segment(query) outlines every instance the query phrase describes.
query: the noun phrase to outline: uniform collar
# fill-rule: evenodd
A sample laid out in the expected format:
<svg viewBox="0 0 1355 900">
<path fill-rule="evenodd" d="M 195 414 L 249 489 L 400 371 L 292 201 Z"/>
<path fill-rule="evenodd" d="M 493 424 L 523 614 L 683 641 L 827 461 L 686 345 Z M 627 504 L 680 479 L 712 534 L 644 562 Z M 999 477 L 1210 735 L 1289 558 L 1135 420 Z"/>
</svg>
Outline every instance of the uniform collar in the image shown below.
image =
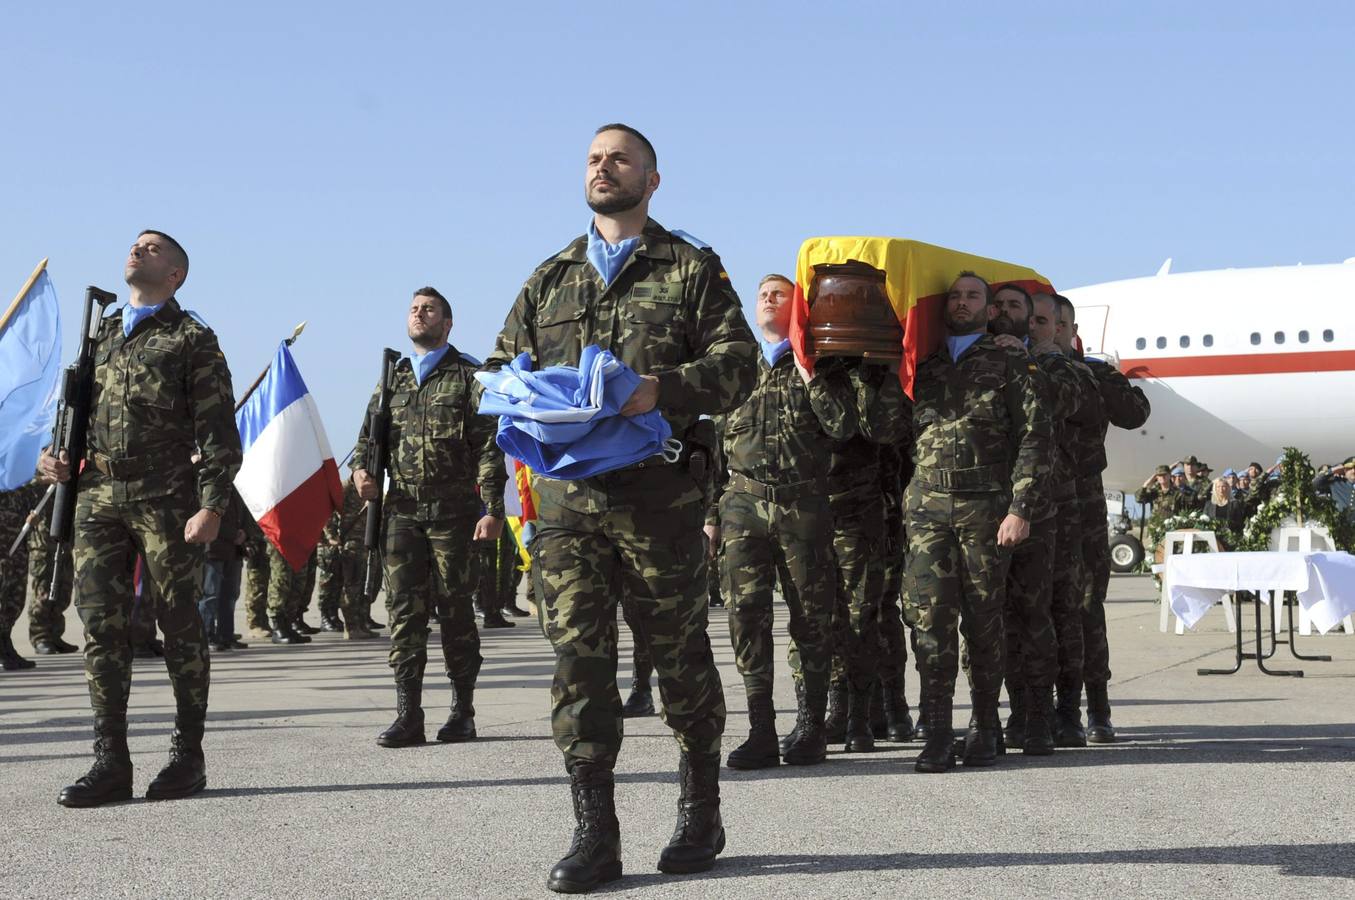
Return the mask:
<svg viewBox="0 0 1355 900">
<path fill-rule="evenodd" d="M 658 261 L 671 262 L 676 260 L 673 245 L 674 237 L 660 224 L 650 217 L 646 222 L 632 256 L 640 256 Z M 584 264 L 588 263 L 588 234 L 586 233 L 577 238 L 558 254 L 557 258 L 563 261 Z"/>
</svg>

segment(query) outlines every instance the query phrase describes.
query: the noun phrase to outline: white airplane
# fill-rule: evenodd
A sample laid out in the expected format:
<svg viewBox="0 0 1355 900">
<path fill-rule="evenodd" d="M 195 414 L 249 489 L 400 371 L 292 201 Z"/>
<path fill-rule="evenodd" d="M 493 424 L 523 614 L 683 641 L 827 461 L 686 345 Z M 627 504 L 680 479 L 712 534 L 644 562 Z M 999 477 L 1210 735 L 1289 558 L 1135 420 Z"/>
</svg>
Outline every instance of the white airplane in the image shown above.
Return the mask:
<svg viewBox="0 0 1355 900">
<path fill-rule="evenodd" d="M 1132 494 L 1158 466 L 1194 454 L 1211 465 L 1216 476 L 1228 467 L 1240 470 L 1255 460 L 1268 469 L 1289 445 L 1308 453 L 1315 465 L 1345 460 L 1355 452 L 1355 258 L 1334 264 L 1172 273 L 1169 258 L 1155 276 L 1099 284 L 1065 292 L 1076 308 L 1079 334 L 1086 352 L 1108 359 L 1146 392 L 1153 409 L 1144 427 L 1131 431 L 1111 427 L 1107 440 L 1108 467 L 1104 474 L 1105 489 Z"/>
</svg>

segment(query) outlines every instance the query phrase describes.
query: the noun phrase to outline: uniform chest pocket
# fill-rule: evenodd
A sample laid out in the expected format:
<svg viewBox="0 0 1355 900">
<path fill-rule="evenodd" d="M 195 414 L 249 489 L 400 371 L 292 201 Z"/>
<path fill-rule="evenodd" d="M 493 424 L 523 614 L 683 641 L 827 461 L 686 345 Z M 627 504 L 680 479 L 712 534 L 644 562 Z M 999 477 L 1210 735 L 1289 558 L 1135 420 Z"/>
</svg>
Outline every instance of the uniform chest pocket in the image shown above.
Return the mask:
<svg viewBox="0 0 1355 900">
<path fill-rule="evenodd" d="M 435 438 L 457 438 L 461 436 L 465 402 L 465 390 L 461 384 L 443 386 L 440 390 L 428 395 L 425 400 L 425 419 L 427 436 Z"/>
<path fill-rule="evenodd" d="M 656 326 L 671 327 L 680 320 L 680 308 L 676 303 L 639 301 L 632 298 L 627 301 L 625 308 L 625 316 L 628 321 L 648 326 Z"/>
<path fill-rule="evenodd" d="M 575 325 L 584 318 L 585 308 L 583 304 L 572 298 L 560 298 L 543 309 L 538 310 L 537 317 L 537 327 L 542 328 L 557 328 Z"/>
<path fill-rule="evenodd" d="M 1002 376 L 990 373 L 980 373 L 972 376 L 964 398 L 964 414 L 968 418 L 990 421 L 1002 420 L 1006 419 L 1005 394 L 1005 380 Z"/>
<path fill-rule="evenodd" d="M 165 349 L 147 346 L 133 351 L 127 368 L 128 386 L 127 395 L 130 402 L 162 410 L 175 410 L 182 402 L 180 362 L 177 354 Z"/>
</svg>

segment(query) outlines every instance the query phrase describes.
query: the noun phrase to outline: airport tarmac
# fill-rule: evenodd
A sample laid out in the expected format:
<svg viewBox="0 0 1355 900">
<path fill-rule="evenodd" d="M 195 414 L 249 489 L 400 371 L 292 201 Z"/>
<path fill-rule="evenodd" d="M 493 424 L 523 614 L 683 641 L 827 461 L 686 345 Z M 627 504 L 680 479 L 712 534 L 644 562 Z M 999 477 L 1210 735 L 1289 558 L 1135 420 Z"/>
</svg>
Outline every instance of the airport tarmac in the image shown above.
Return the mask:
<svg viewBox="0 0 1355 900">
<path fill-rule="evenodd" d="M 993 768 L 921 776 L 911 769 L 919 745 L 880 744 L 876 753 L 848 755 L 836 748 L 824 766 L 721 773 L 727 847 L 713 871 L 691 876 L 663 876 L 654 865 L 674 823 L 676 746 L 659 718 L 630 720 L 616 780 L 626 876 L 596 893 L 654 898 L 871 897 L 1355 897 L 1355 636 L 1300 637 L 1299 651 L 1329 653 L 1335 661 L 1295 663 L 1282 646 L 1272 664 L 1306 671 L 1304 678 L 1267 677 L 1248 661 L 1237 675 L 1200 677 L 1195 668 L 1231 664 L 1233 639 L 1216 609 L 1193 634 L 1161 634 L 1154 585 L 1147 577 L 1116 577 L 1108 606 L 1114 675 L 1110 690 L 1121 743 L 1036 758 L 1008 755 Z M 328 634 L 301 648 L 253 642 L 248 650 L 214 656 L 207 741 L 208 789 L 189 800 L 151 803 L 139 798 L 164 761 L 174 708 L 162 659 L 136 660 L 130 719 L 137 800 L 92 810 L 68 810 L 54 803 L 59 789 L 88 769 L 91 720 L 79 656 L 38 657 L 35 671 L 0 674 L 0 897 L 546 897 L 546 872 L 567 847 L 573 823 L 563 768 L 548 727 L 552 652 L 531 619 L 518 619 L 516 628 L 482 632 L 485 661 L 476 698 L 477 742 L 382 750 L 373 739 L 392 720 L 393 692 L 383 641 L 349 642 Z M 730 710 L 726 752 L 746 736 L 745 702 L 720 609 L 714 609 L 711 634 Z M 431 736 L 446 715 L 447 682 L 432 661 L 423 698 Z M 779 728 L 793 724 L 794 702 L 787 676 L 777 683 Z M 21 652 L 29 656 L 26 616 L 13 631 Z M 623 624 L 623 688 L 629 677 L 629 636 Z M 956 725 L 968 720 L 968 703 L 956 702 Z M 910 661 L 908 695 L 915 702 L 918 683 Z M 780 608 L 777 635 L 784 643 L 786 617 Z M 72 611 L 67 638 L 80 634 Z"/>
</svg>

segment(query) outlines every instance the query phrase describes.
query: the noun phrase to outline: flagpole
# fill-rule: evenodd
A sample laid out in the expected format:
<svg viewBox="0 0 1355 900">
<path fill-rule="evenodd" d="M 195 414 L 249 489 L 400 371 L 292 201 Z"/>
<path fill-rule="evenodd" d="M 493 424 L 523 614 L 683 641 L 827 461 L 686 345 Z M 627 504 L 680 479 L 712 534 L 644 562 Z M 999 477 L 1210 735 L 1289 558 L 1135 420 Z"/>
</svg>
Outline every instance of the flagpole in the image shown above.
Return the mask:
<svg viewBox="0 0 1355 900">
<path fill-rule="evenodd" d="M 234 411 L 238 412 L 245 404 L 254 391 L 257 389 L 271 368 L 271 360 L 270 364 L 264 368 L 238 402 Z M 296 326 L 291 336 L 284 341 L 284 345 L 291 346 L 300 335 L 308 322 L 304 321 Z"/>
<path fill-rule="evenodd" d="M 48 263 L 48 258 L 44 258 L 36 267 L 4 314 L 0 319 L 0 332 L 3 332 L 17 311 L 21 303 L 36 282 Z"/>
</svg>

